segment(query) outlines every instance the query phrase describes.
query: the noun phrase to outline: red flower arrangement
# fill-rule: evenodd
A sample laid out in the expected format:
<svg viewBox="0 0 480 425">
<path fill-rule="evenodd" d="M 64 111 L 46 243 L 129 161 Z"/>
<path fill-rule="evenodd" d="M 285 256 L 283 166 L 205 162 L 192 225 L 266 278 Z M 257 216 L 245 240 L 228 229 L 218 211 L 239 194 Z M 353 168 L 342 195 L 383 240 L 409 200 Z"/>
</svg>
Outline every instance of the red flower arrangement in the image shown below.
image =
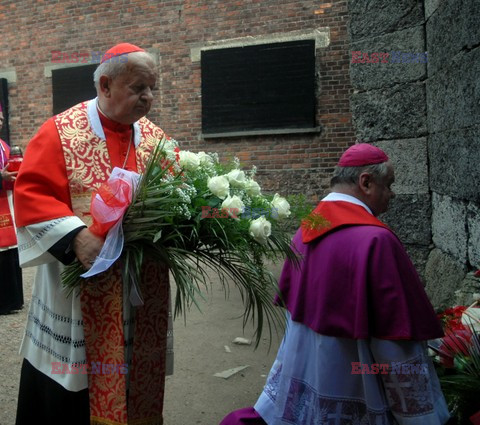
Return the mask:
<svg viewBox="0 0 480 425">
<path fill-rule="evenodd" d="M 444 325 L 444 329 L 449 329 L 454 330 L 465 329 L 464 325 L 461 323 L 461 319 L 462 315 L 467 308 L 466 306 L 455 306 L 457 307 L 448 308 L 443 313 L 438 314 L 438 318 L 442 321 Z"/>
<path fill-rule="evenodd" d="M 433 341 L 429 345 L 437 354 L 435 359 L 438 366 L 437 371 L 443 391 L 450 409 L 454 416 L 456 424 L 469 424 L 480 425 L 480 377 L 480 334 L 473 324 L 480 323 L 479 318 L 471 310 L 479 310 L 474 307 L 477 301 L 469 307 L 459 306 L 448 308 L 437 316 L 443 323 L 445 335 L 442 339 Z M 471 320 L 465 325 L 465 316 Z M 464 319 L 462 324 L 462 315 Z"/>
<path fill-rule="evenodd" d="M 461 320 L 464 313 L 467 308 L 466 306 L 457 306 L 455 307 L 446 309 L 446 310 L 438 315 L 439 318 L 443 323 L 445 335 L 439 348 L 440 363 L 447 368 L 454 368 L 454 361 L 456 356 L 459 355 L 469 356 L 469 348 L 472 336 L 471 330 L 463 325 Z"/>
</svg>

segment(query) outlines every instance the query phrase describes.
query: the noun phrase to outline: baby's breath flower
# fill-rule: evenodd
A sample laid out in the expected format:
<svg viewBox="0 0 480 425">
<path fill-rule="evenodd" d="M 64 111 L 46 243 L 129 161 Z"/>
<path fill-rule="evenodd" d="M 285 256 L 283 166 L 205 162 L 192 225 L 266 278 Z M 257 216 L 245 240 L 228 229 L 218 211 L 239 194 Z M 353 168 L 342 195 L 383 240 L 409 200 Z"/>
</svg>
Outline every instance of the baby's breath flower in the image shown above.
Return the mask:
<svg viewBox="0 0 480 425">
<path fill-rule="evenodd" d="M 219 156 L 217 152 L 208 152 L 208 154 L 213 160 L 215 164 L 218 164 L 219 162 Z"/>
<path fill-rule="evenodd" d="M 186 192 L 186 191 L 180 188 L 178 188 L 177 187 L 176 192 L 181 200 L 186 203 L 189 204 L 191 203 L 191 199 L 189 195 Z"/>
</svg>

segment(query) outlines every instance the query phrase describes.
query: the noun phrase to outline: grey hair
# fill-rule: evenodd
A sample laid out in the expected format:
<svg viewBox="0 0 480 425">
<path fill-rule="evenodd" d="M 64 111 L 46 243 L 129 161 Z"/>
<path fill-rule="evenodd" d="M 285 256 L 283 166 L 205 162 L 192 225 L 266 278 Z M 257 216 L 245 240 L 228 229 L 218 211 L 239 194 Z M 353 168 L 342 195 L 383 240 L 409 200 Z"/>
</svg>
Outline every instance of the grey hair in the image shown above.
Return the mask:
<svg viewBox="0 0 480 425">
<path fill-rule="evenodd" d="M 338 184 L 357 184 L 360 176 L 363 172 L 367 172 L 371 174 L 376 181 L 380 181 L 386 177 L 388 173 L 387 162 L 382 163 L 364 166 L 344 167 L 336 166 L 333 174 L 330 181 L 330 186 L 332 187 Z"/>
<path fill-rule="evenodd" d="M 133 52 L 128 54 L 117 57 L 112 58 L 99 65 L 95 70 L 93 75 L 93 79 L 95 87 L 98 94 L 99 88 L 100 76 L 105 75 L 113 79 L 114 79 L 126 71 L 128 64 L 128 56 L 134 54 L 140 53 L 145 54 L 153 61 L 153 57 L 150 53 L 146 52 Z"/>
<path fill-rule="evenodd" d="M 98 66 L 94 72 L 93 77 L 95 87 L 99 92 L 99 88 L 100 76 L 105 75 L 113 79 L 114 79 L 120 75 L 126 70 L 127 64 L 126 62 L 114 62 L 106 61 Z"/>
</svg>

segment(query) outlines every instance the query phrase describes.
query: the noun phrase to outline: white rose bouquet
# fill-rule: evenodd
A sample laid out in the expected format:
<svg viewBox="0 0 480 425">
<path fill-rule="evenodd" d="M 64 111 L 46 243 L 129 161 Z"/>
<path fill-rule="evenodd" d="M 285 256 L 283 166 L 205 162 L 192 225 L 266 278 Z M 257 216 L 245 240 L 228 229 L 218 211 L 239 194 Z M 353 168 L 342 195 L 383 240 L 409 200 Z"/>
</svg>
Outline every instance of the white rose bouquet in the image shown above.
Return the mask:
<svg viewBox="0 0 480 425">
<path fill-rule="evenodd" d="M 135 280 L 140 281 L 139 271 L 145 255 L 166 263 L 176 283 L 175 314 L 184 313 L 192 303 L 199 305 L 196 296 L 201 295 L 201 288 L 209 282 L 208 273 L 217 273 L 222 283 L 233 282 L 241 291 L 245 306 L 244 326 L 250 317 L 255 318 L 257 345 L 260 340 L 263 323 L 267 321 L 270 330 L 283 322 L 282 310 L 273 306 L 272 299 L 278 285 L 264 264 L 265 258 L 282 260 L 287 256 L 295 261 L 296 257 L 290 247 L 290 233 L 287 219 L 290 215 L 290 206 L 286 199 L 277 194 L 273 197 L 261 194 L 261 187 L 255 180 L 255 166 L 249 173 L 241 170 L 237 159 L 227 166 L 220 164 L 217 154 L 199 153 L 180 151 L 173 139 L 165 139 L 157 145 L 133 194 L 133 198 L 120 223 L 124 237 L 120 258 L 124 266 L 124 277 L 136 273 Z M 67 267 L 63 275 L 64 285 L 72 289 L 86 280 L 79 276 L 85 271 L 78 262 Z"/>
</svg>

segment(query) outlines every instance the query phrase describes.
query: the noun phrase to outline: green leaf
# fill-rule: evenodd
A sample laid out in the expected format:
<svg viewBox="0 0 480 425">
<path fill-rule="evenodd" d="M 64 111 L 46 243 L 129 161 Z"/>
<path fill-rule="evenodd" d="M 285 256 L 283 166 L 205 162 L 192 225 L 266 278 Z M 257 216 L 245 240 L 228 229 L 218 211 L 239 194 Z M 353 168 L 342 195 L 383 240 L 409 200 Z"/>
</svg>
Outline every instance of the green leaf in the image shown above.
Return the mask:
<svg viewBox="0 0 480 425">
<path fill-rule="evenodd" d="M 161 238 L 162 234 L 162 230 L 159 231 L 155 234 L 153 239 L 153 243 L 155 243 Z"/>
</svg>

